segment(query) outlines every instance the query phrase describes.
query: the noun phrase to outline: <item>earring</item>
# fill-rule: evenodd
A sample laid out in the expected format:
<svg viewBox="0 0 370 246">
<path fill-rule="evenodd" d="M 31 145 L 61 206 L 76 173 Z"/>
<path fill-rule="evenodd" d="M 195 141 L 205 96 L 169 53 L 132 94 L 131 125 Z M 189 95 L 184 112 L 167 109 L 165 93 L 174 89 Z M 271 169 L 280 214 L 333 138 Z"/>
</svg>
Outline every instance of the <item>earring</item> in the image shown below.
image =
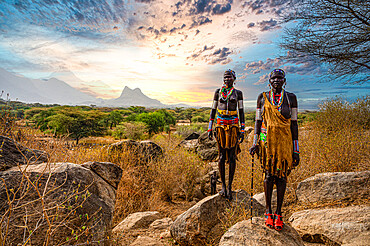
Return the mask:
<svg viewBox="0 0 370 246">
<path fill-rule="evenodd" d="M 268 84 L 270 91 L 271 89 L 271 84 Z"/>
<path fill-rule="evenodd" d="M 286 83 L 285 81 L 283 88 L 285 89 L 286 85 Z"/>
</svg>

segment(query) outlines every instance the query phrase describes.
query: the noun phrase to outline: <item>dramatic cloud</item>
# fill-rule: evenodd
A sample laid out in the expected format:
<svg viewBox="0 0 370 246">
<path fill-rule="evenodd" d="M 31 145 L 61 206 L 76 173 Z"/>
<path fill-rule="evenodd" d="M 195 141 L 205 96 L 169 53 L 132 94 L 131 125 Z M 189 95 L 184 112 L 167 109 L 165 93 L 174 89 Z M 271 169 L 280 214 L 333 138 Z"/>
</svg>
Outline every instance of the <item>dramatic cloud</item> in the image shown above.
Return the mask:
<svg viewBox="0 0 370 246">
<path fill-rule="evenodd" d="M 260 21 L 262 22 L 257 22 L 257 24 L 260 28 L 261 31 L 268 31 L 276 28 L 280 28 L 282 27 L 278 26 L 278 22 L 275 20 L 271 19 L 267 21 L 266 20 Z"/>
</svg>

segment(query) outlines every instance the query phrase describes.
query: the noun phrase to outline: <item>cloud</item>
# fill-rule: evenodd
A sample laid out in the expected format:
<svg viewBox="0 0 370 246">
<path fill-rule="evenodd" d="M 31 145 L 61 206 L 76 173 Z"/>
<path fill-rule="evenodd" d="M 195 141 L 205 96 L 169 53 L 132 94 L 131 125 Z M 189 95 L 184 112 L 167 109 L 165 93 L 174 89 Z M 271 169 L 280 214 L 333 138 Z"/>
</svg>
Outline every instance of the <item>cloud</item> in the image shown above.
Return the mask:
<svg viewBox="0 0 370 246">
<path fill-rule="evenodd" d="M 193 19 L 193 23 L 191 24 L 190 29 L 196 27 L 209 23 L 212 23 L 212 20 L 207 17 L 203 16 L 199 16 L 199 17 L 196 18 L 198 19 Z"/>
<path fill-rule="evenodd" d="M 262 22 L 257 22 L 258 27 L 260 27 L 260 30 L 263 31 L 267 31 L 278 28 L 282 28 L 277 24 L 279 23 L 275 20 L 271 18 L 271 19 L 267 21 L 266 20 L 260 21 Z"/>
</svg>

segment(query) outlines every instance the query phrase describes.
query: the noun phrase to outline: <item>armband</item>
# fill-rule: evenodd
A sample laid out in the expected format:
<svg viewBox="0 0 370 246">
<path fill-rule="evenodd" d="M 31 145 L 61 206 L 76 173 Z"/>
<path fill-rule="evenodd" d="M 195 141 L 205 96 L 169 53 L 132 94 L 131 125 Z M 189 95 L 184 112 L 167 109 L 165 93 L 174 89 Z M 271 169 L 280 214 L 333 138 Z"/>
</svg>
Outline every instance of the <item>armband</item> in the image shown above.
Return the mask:
<svg viewBox="0 0 370 246">
<path fill-rule="evenodd" d="M 211 118 L 209 122 L 208 131 L 207 129 L 208 132 L 212 131 L 212 128 L 214 119 Z"/>
<path fill-rule="evenodd" d="M 245 130 L 245 123 L 241 123 L 241 124 L 240 128 L 242 133 L 244 134 Z"/>
<path fill-rule="evenodd" d="M 300 154 L 299 149 L 299 147 L 298 140 L 293 140 L 293 152 L 297 154 Z"/>
</svg>

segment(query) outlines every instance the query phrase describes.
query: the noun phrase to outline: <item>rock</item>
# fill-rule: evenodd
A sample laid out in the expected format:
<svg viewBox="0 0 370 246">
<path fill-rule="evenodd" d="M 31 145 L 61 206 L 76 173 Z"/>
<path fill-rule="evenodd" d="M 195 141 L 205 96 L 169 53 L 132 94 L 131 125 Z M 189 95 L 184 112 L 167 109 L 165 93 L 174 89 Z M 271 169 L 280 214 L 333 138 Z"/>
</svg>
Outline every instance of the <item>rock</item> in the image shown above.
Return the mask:
<svg viewBox="0 0 370 246">
<path fill-rule="evenodd" d="M 139 149 L 138 149 L 141 154 L 146 162 L 148 162 L 152 160 L 156 160 L 158 158 L 163 155 L 163 149 L 157 144 L 149 140 L 144 140 L 146 141 L 141 141 L 139 144 Z"/>
<path fill-rule="evenodd" d="M 26 165 L 29 161 L 29 164 L 39 164 L 48 161 L 48 156 L 46 152 L 27 148 L 21 145 L 12 139 L 4 136 L 0 136 L 0 171 L 3 171 L 15 166 L 20 165 Z"/>
<path fill-rule="evenodd" d="M 198 148 L 197 152 L 200 157 L 202 160 L 206 160 L 210 161 L 215 160 L 218 158 L 218 148 L 209 148 L 211 149 L 207 149 L 199 150 Z"/>
<path fill-rule="evenodd" d="M 122 176 L 122 169 L 118 166 L 112 163 L 108 162 L 90 162 L 92 161 L 82 164 L 82 166 L 87 168 L 94 172 L 95 173 L 116 189 L 117 189 Z"/>
<path fill-rule="evenodd" d="M 165 244 L 163 244 L 159 241 L 153 238 L 146 236 L 138 236 L 136 240 L 129 246 L 162 246 Z"/>
<path fill-rule="evenodd" d="M 249 245 L 268 246 L 272 245 L 277 246 L 304 246 L 304 244 L 298 233 L 289 225 L 285 224 L 283 230 L 279 232 L 274 229 L 271 229 L 265 226 L 263 218 L 254 217 L 252 222 L 249 220 L 239 222 L 230 228 L 222 237 L 220 241 L 219 246 L 244 246 Z"/>
<path fill-rule="evenodd" d="M 248 136 L 251 132 L 254 136 L 254 127 L 245 127 L 245 135 Z"/>
<path fill-rule="evenodd" d="M 165 231 L 160 234 L 160 238 L 163 239 L 167 239 L 172 238 L 171 234 L 169 230 L 167 230 Z"/>
<path fill-rule="evenodd" d="M 246 209 L 249 213 L 250 205 L 250 195 L 246 192 L 242 190 L 233 191 L 233 199 L 231 202 L 217 194 L 213 196 L 207 197 L 200 201 L 188 210 L 176 218 L 170 229 L 172 237 L 181 245 L 206 245 L 208 241 L 218 242 L 224 232 L 220 218 L 221 219 L 226 219 L 225 215 L 231 211 L 236 212 L 233 214 L 244 213 Z M 264 208 L 253 199 L 254 214 L 261 215 L 264 213 Z"/>
<path fill-rule="evenodd" d="M 15 245 L 24 243 L 23 240 L 29 236 L 29 231 L 33 230 L 30 241 L 34 245 L 43 245 L 48 227 L 45 213 L 47 212 L 48 218 L 54 229 L 49 242 L 50 245 L 57 245 L 62 242 L 70 244 L 84 243 L 87 241 L 97 241 L 105 239 L 110 235 L 116 195 L 116 189 L 92 171 L 77 164 L 69 163 L 44 163 L 27 166 L 25 165 L 14 167 L 0 173 L 0 177 L 1 183 L 5 182 L 6 185 L 0 185 L 0 216 L 2 216 L 8 211 L 9 205 L 7 197 L 7 192 L 10 196 L 15 198 L 10 219 L 10 229 L 11 233 L 7 235 L 7 243 Z M 27 233 L 23 228 L 27 225 Z M 42 197 L 43 205 L 41 203 L 40 196 Z M 19 170 L 20 167 L 24 174 Z M 8 218 L 6 214 L 4 218 Z"/>
<path fill-rule="evenodd" d="M 352 206 L 348 207 L 342 208 L 318 209 L 312 209 L 295 212 L 289 219 L 292 225 L 302 236 L 303 240 L 314 243 L 323 243 L 333 245 L 343 245 L 350 246 L 369 245 L 370 239 L 370 219 L 369 215 L 370 211 L 370 206 Z"/>
<path fill-rule="evenodd" d="M 194 132 L 192 133 L 185 138 L 184 140 L 194 140 L 199 138 L 200 134 L 196 132 Z"/>
<path fill-rule="evenodd" d="M 173 223 L 173 220 L 170 218 L 164 218 L 156 220 L 150 224 L 149 228 L 154 229 L 160 230 L 161 229 L 166 229 L 170 227 Z"/>
<path fill-rule="evenodd" d="M 113 228 L 113 232 L 120 232 L 134 229 L 143 228 L 148 228 L 151 223 L 156 220 L 160 218 L 160 216 L 159 212 L 153 211 L 149 211 L 147 212 L 139 212 L 131 214 L 128 216 L 116 226 Z"/>
<path fill-rule="evenodd" d="M 195 151 L 198 144 L 198 139 L 194 139 L 190 140 L 184 140 L 180 142 L 178 146 L 190 151 Z"/>
<path fill-rule="evenodd" d="M 361 172 L 345 172 L 325 173 L 317 174 L 299 183 L 296 191 L 297 197 L 299 201 L 308 203 L 323 202 L 330 202 L 339 201 L 345 199 L 367 199 L 370 195 L 369 183 L 370 177 L 370 171 L 365 171 Z"/>
<path fill-rule="evenodd" d="M 265 207 L 266 205 L 265 196 L 264 192 L 254 195 L 253 198 L 258 202 Z M 273 211 L 276 209 L 277 203 L 277 191 L 278 190 L 274 189 L 272 195 L 271 203 Z M 292 191 L 293 190 L 287 187 L 286 190 L 284 197 L 283 206 L 285 206 L 289 203 L 287 198 L 288 198 Z"/>
<path fill-rule="evenodd" d="M 133 154 L 138 156 L 140 161 L 144 162 L 142 163 L 147 163 L 153 160 L 155 161 L 158 158 L 163 155 L 163 149 L 157 144 L 149 140 L 147 140 L 139 142 L 132 140 L 124 140 L 113 144 L 108 147 L 108 154 L 112 156 L 116 156 L 121 152 L 129 151 Z"/>
<path fill-rule="evenodd" d="M 198 145 L 196 150 L 198 154 L 203 160 L 207 160 L 212 161 L 217 159 L 218 155 L 218 149 L 216 141 L 214 137 L 213 140 L 209 140 L 208 138 L 208 134 L 207 132 L 203 132 L 198 139 Z"/>
</svg>

